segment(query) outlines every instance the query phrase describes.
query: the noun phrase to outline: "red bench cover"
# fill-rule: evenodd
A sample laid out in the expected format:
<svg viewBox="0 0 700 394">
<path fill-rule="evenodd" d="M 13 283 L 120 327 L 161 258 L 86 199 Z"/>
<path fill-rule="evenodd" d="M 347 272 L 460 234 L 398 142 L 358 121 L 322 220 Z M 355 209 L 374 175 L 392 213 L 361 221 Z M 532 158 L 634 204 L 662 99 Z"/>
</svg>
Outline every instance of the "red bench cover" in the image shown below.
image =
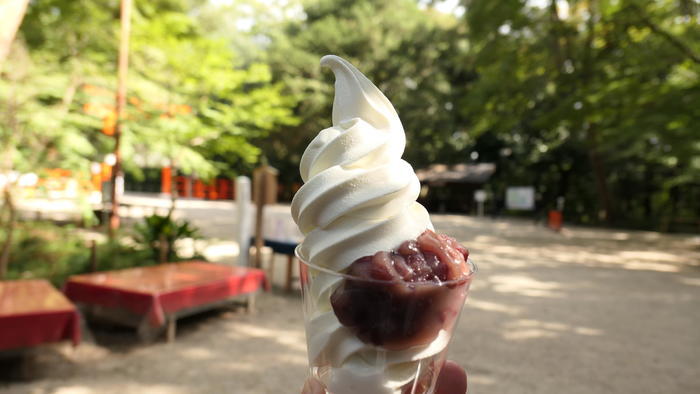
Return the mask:
<svg viewBox="0 0 700 394">
<path fill-rule="evenodd" d="M 193 261 L 189 262 L 161 264 L 157 266 L 136 268 L 81 275 L 71 277 L 64 287 L 65 294 L 74 302 L 128 310 L 135 314 L 146 316 L 152 326 L 158 327 L 164 324 L 166 314 L 227 299 L 231 297 L 270 288 L 263 270 Z"/>
<path fill-rule="evenodd" d="M 80 320 L 76 309 L 65 296 L 45 280 L 18 280 L 16 281 L 0 281 L 0 350 L 8 350 L 35 346 L 41 344 L 69 340 L 76 346 L 80 340 Z"/>
</svg>

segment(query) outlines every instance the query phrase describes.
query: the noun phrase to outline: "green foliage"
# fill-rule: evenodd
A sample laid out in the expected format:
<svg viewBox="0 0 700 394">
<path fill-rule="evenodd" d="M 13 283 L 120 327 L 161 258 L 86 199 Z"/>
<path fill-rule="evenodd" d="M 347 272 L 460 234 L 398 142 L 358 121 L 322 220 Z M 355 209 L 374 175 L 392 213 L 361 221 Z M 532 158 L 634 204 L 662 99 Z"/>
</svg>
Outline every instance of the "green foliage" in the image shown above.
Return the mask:
<svg viewBox="0 0 700 394">
<path fill-rule="evenodd" d="M 587 223 L 594 223 L 605 217 L 620 224 L 668 229 L 669 221 L 680 220 L 691 226 L 697 215 L 697 202 L 700 197 L 700 169 L 695 163 L 700 151 L 697 141 L 700 115 L 698 81 L 700 69 L 697 22 L 698 10 L 690 14 L 673 1 L 646 2 L 632 1 L 548 2 L 545 8 L 530 7 L 519 1 L 496 2 L 475 0 L 469 1 L 464 36 L 470 38 L 470 48 L 457 54 L 459 60 L 470 67 L 478 77 L 465 88 L 458 106 L 477 142 L 473 149 L 499 163 L 499 175 L 491 185 L 494 193 L 502 193 L 505 186 L 517 183 L 535 184 L 540 194 L 542 208 L 552 207 L 557 196 L 565 196 L 567 201 L 565 217 Z"/>
<path fill-rule="evenodd" d="M 144 154 L 171 160 L 182 173 L 194 173 L 202 178 L 208 178 L 220 172 L 232 175 L 242 170 L 249 170 L 258 160 L 260 149 L 251 143 L 250 139 L 266 137 L 273 129 L 296 122 L 290 110 L 295 101 L 281 94 L 281 85 L 272 83 L 268 66 L 260 63 L 240 64 L 236 55 L 224 40 L 208 35 L 184 9 L 173 6 L 169 9 L 142 7 L 134 18 L 131 66 L 130 95 L 138 99 L 141 105 L 130 105 L 131 120 L 126 123 L 126 156 Z M 166 109 L 174 105 L 189 106 L 190 112 L 174 114 Z"/>
<path fill-rule="evenodd" d="M 700 194 L 700 105 L 699 85 L 700 32 L 697 28 L 699 7 L 673 1 L 581 1 L 463 0 L 466 13 L 460 18 L 417 6 L 415 2 L 398 0 L 384 2 L 312 0 L 304 2 L 305 18 L 290 18 L 283 27 L 268 34 L 272 42 L 266 54 L 276 80 L 283 81 L 289 92 L 300 99 L 295 111 L 302 120 L 299 126 L 260 142 L 273 165 L 281 169 L 283 182 L 299 182 L 296 171 L 300 154 L 314 135 L 329 125 L 333 76 L 320 70 L 317 59 L 328 53 L 338 54 L 357 64 L 387 95 L 400 113 L 408 139 L 405 158 L 418 168 L 434 163 L 495 162 L 499 169 L 487 186 L 496 198 L 490 202 L 494 212 L 502 208 L 506 186 L 529 184 L 537 187 L 539 211 L 552 208 L 557 197 L 566 196 L 565 219 L 577 222 L 598 223 L 605 221 L 627 226 L 666 229 L 697 229 Z M 479 153 L 476 161 L 470 158 L 472 152 Z"/>
<path fill-rule="evenodd" d="M 98 245 L 97 250 L 97 261 L 96 265 L 97 271 L 107 271 L 137 267 L 154 265 L 155 261 L 151 257 L 151 251 L 138 245 L 130 245 L 120 240 L 112 240 Z"/>
<path fill-rule="evenodd" d="M 101 127 L 101 122 L 85 114 L 81 109 L 80 86 L 87 83 L 105 84 L 114 69 L 112 52 L 116 50 L 116 42 L 112 39 L 116 31 L 115 12 L 118 8 L 118 2 L 93 2 L 86 4 L 63 0 L 31 2 L 9 57 L 0 70 L 0 155 L 8 160 L 0 160 L 0 172 L 12 171 L 33 172 L 46 168 L 58 167 L 88 172 L 89 162 L 99 153 L 93 142 L 97 129 Z"/>
<path fill-rule="evenodd" d="M 662 229 L 680 228 L 673 223 L 697 227 L 700 192 L 700 82 L 700 31 L 697 27 L 700 8 L 693 1 L 599 0 L 581 1 L 461 0 L 465 15 L 445 14 L 432 7 L 439 2 L 403 0 L 292 0 L 273 8 L 264 0 L 244 0 L 228 3 L 203 0 L 135 1 L 132 31 L 127 117 L 124 123 L 123 152 L 125 168 L 136 173 L 141 165 L 158 166 L 170 160 L 183 172 L 205 177 L 220 173 L 231 175 L 248 172 L 264 155 L 279 170 L 282 183 L 300 182 L 297 170 L 301 152 L 317 132 L 330 125 L 332 74 L 321 70 L 317 61 L 328 52 L 344 56 L 359 66 L 388 96 L 401 116 L 408 139 L 405 158 L 418 168 L 434 163 L 495 162 L 499 170 L 487 186 L 496 198 L 491 208 L 498 211 L 506 186 L 528 184 L 537 187 L 539 210 L 549 209 L 558 196 L 566 196 L 565 219 L 590 224 L 613 220 L 616 224 Z M 89 160 L 99 161 L 112 149 L 113 139 L 100 133 L 102 119 L 85 114 L 83 104 L 112 104 L 113 96 L 97 97 L 80 89 L 87 84 L 115 91 L 119 1 L 101 0 L 88 4 L 67 0 L 32 1 L 11 56 L 0 73 L 0 172 L 61 166 L 87 172 Z"/>
<path fill-rule="evenodd" d="M 285 83 L 289 92 L 300 99 L 295 112 L 302 120 L 298 126 L 286 129 L 279 135 L 259 142 L 269 157 L 271 164 L 281 170 L 281 179 L 286 183 L 298 182 L 298 162 L 305 147 L 315 134 L 329 126 L 333 92 L 332 73 L 320 69 L 319 58 L 330 53 L 342 56 L 359 66 L 366 75 L 382 89 L 396 107 L 403 121 L 408 137 L 407 159 L 419 166 L 432 162 L 449 142 L 455 129 L 453 113 L 444 106 L 453 101 L 453 87 L 450 81 L 449 54 L 452 43 L 448 34 L 449 28 L 457 22 L 453 16 L 420 10 L 412 0 L 394 0 L 378 2 L 365 0 L 352 2 L 308 1 L 304 5 L 305 18 L 289 19 L 281 31 L 270 32 L 271 43 L 267 55 L 276 79 Z"/>
<path fill-rule="evenodd" d="M 210 34 L 188 13 L 190 5 L 184 1 L 159 0 L 152 2 L 135 2 L 131 34 L 130 69 L 128 79 L 128 106 L 122 128 L 124 168 L 137 173 L 142 165 L 160 166 L 171 160 L 181 172 L 208 178 L 220 172 L 231 174 L 250 168 L 257 162 L 261 150 L 249 142 L 253 138 L 263 138 L 282 125 L 294 124 L 295 118 L 290 112 L 295 100 L 282 94 L 282 84 L 272 82 L 269 67 L 261 63 L 242 64 L 225 41 Z M 97 105 L 107 110 L 113 106 L 116 87 L 116 65 L 119 24 L 119 2 L 104 0 L 84 4 L 67 0 L 48 0 L 30 4 L 10 57 L 0 70 L 0 138 L 0 171 L 33 171 L 48 167 L 69 168 L 88 172 L 90 161 L 99 161 L 114 148 L 112 138 L 101 133 L 103 115 L 85 113 L 84 105 Z M 85 87 L 97 87 L 102 93 L 88 92 Z"/>
<path fill-rule="evenodd" d="M 89 261 L 89 252 L 85 242 L 75 235 L 74 228 L 69 227 L 63 228 L 57 227 L 47 223 L 22 223 L 17 229 L 15 234 L 10 263 L 8 269 L 7 279 L 29 278 L 46 278 L 56 285 L 61 285 L 68 276 L 84 272 L 88 269 Z"/>
<path fill-rule="evenodd" d="M 41 278 L 49 280 L 56 286 L 60 288 L 69 276 L 85 273 L 91 271 L 91 251 L 88 241 L 72 226 L 60 227 L 49 223 L 35 222 L 21 222 L 16 230 L 12 247 L 11 260 L 8 268 L 7 279 L 32 278 Z M 97 245 L 96 254 L 96 269 L 101 271 L 134 267 L 153 264 L 149 251 L 141 248 L 126 245 L 121 242 L 114 241 Z M 0 236 L 4 233 L 0 228 Z"/>
<path fill-rule="evenodd" d="M 36 63 L 31 60 L 24 47 L 20 43 L 7 62 L 7 70 L 0 79 L 0 155 L 4 158 L 0 162 L 0 173 L 12 170 L 23 172 L 35 172 L 39 169 L 55 167 L 83 170 L 89 169 L 89 164 L 86 160 L 96 151 L 81 128 L 85 123 L 90 124 L 92 120 L 84 115 L 70 112 L 71 98 L 76 86 L 69 76 L 49 58 L 45 62 Z"/>
<path fill-rule="evenodd" d="M 172 219 L 171 215 L 160 215 L 154 214 L 145 218 L 143 222 L 134 226 L 134 237 L 136 242 L 151 251 L 151 260 L 159 263 L 161 259 L 168 262 L 177 261 L 181 259 L 174 244 L 179 240 L 189 238 L 197 239 L 201 237 L 197 228 L 187 221 L 177 221 Z"/>
</svg>

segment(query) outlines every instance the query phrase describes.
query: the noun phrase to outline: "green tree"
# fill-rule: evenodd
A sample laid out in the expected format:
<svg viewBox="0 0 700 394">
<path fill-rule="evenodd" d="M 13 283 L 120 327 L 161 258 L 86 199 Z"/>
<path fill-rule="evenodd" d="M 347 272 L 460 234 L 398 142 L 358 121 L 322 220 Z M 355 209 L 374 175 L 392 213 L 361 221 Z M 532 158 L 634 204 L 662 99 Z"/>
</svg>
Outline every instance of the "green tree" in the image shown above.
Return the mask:
<svg viewBox="0 0 700 394">
<path fill-rule="evenodd" d="M 281 85 L 271 83 L 271 76 L 267 66 L 261 63 L 241 64 L 223 39 L 210 37 L 184 9 L 165 10 L 161 7 L 142 6 L 135 18 L 133 31 L 132 94 L 145 104 L 140 108 L 132 108 L 132 112 L 140 111 L 141 116 L 136 115 L 127 124 L 133 148 L 147 150 L 175 160 L 175 165 L 185 173 L 196 172 L 199 177 L 206 178 L 222 171 L 232 174 L 249 167 L 257 162 L 260 151 L 250 140 L 267 136 L 271 130 L 296 121 L 291 113 L 292 99 L 281 95 Z M 169 112 L 173 105 L 189 106 L 192 112 L 175 115 Z"/>
<path fill-rule="evenodd" d="M 318 60 L 325 54 L 338 54 L 354 63 L 385 92 L 399 112 L 408 136 L 407 155 L 413 164 L 420 166 L 437 159 L 441 148 L 452 143 L 449 138 L 455 131 L 453 107 L 444 105 L 453 101 L 450 79 L 450 64 L 441 60 L 450 50 L 452 43 L 447 34 L 456 21 L 455 16 L 419 9 L 415 2 L 407 0 L 392 0 L 383 2 L 365 1 L 308 1 L 304 3 L 304 18 L 291 18 L 279 29 L 268 34 L 270 44 L 266 53 L 276 80 L 284 82 L 288 92 L 300 100 L 294 111 L 301 120 L 298 126 L 287 128 L 275 137 L 259 142 L 273 165 L 281 169 L 281 180 L 286 183 L 298 182 L 298 162 L 305 147 L 315 134 L 329 126 L 333 92 L 332 74 L 321 70 Z M 426 149 L 421 148 L 427 144 L 431 146 Z"/>
<path fill-rule="evenodd" d="M 0 159 L 0 188 L 3 192 L 0 210 L 0 225 L 6 229 L 5 238 L 0 246 L 0 279 L 5 274 L 10 256 L 10 249 L 17 218 L 15 188 L 18 181 L 22 179 L 20 174 L 37 173 L 44 169 L 58 167 L 80 171 L 89 170 L 89 159 L 95 150 L 83 132 L 84 125 L 90 123 L 91 119 L 69 111 L 73 104 L 74 86 L 70 78 L 50 63 L 36 63 L 31 60 L 22 44 L 18 42 L 5 65 L 6 70 L 0 79 Z"/>
<path fill-rule="evenodd" d="M 296 167 L 307 142 L 328 124 L 332 94 L 331 74 L 321 72 L 317 60 L 326 53 L 340 54 L 355 63 L 385 92 L 400 113 L 408 138 L 406 157 L 416 168 L 433 163 L 470 162 L 471 152 L 478 152 L 475 160 L 497 162 L 498 172 L 488 186 L 496 196 L 504 196 L 507 185 L 532 184 L 537 188 L 539 210 L 552 208 L 558 196 L 566 197 L 566 218 L 582 223 L 604 223 L 668 229 L 673 222 L 685 221 L 692 226 L 698 219 L 700 158 L 698 142 L 698 57 L 700 52 L 697 2 L 688 1 L 595 0 L 583 1 L 552 0 L 547 2 L 470 0 L 461 2 L 466 11 L 463 17 L 443 14 L 410 1 L 393 0 L 388 2 L 311 0 L 304 2 L 304 18 L 289 18 L 281 29 L 271 29 L 266 55 L 276 80 L 284 82 L 289 92 L 300 99 L 295 111 L 301 119 L 300 124 L 260 143 L 273 165 L 280 168 L 283 181 L 296 182 Z"/>
<path fill-rule="evenodd" d="M 683 217 L 697 219 L 699 135 L 698 83 L 698 7 L 683 7 L 689 2 L 661 1 L 551 1 L 543 8 L 533 7 L 522 1 L 495 2 L 475 0 L 465 2 L 468 11 L 464 22 L 463 37 L 469 40 L 470 47 L 457 56 L 478 76 L 474 82 L 463 86 L 459 107 L 468 121 L 469 132 L 476 137 L 498 140 L 500 148 L 513 154 L 500 160 L 500 188 L 513 181 L 534 183 L 543 196 L 542 205 L 550 205 L 558 195 L 566 196 L 568 216 L 586 222 L 606 221 L 627 224 L 659 225 Z"/>
<path fill-rule="evenodd" d="M 123 130 L 122 149 L 125 169 L 139 172 L 137 161 L 151 158 L 174 161 L 179 171 L 207 178 L 221 172 L 233 173 L 251 168 L 261 152 L 250 140 L 264 137 L 281 126 L 294 124 L 293 99 L 282 94 L 282 84 L 273 82 L 269 67 L 259 62 L 242 63 L 225 40 L 214 37 L 201 26 L 200 21 L 189 14 L 190 4 L 183 0 L 161 0 L 152 2 L 136 1 L 133 20 L 128 102 Z M 102 133 L 104 114 L 86 110 L 89 105 L 109 112 L 114 105 L 119 3 L 107 0 L 85 3 L 63 0 L 47 0 L 30 4 L 11 55 L 3 65 L 0 77 L 0 175 L 11 180 L 16 173 L 35 172 L 54 167 L 73 169 L 78 173 L 89 174 L 90 161 L 102 161 L 102 157 L 113 149 L 113 138 Z M 6 268 L 15 220 L 13 186 L 11 182 L 4 190 L 4 227 L 9 228 L 0 249 L 0 277 Z"/>
<path fill-rule="evenodd" d="M 70 1 L 51 0 L 30 4 L 9 57 L 0 71 L 0 158 L 0 174 L 8 181 L 4 188 L 3 205 L 4 218 L 0 214 L 0 224 L 6 229 L 0 252 L 0 278 L 7 269 L 16 219 L 14 190 L 18 174 L 40 172 L 45 169 L 59 167 L 89 174 L 90 161 L 97 152 L 91 140 L 99 123 L 80 110 L 79 89 L 82 84 L 103 82 L 111 71 L 105 57 L 114 47 L 108 39 L 113 19 L 110 4 L 97 5 L 93 3 L 82 5 Z"/>
</svg>

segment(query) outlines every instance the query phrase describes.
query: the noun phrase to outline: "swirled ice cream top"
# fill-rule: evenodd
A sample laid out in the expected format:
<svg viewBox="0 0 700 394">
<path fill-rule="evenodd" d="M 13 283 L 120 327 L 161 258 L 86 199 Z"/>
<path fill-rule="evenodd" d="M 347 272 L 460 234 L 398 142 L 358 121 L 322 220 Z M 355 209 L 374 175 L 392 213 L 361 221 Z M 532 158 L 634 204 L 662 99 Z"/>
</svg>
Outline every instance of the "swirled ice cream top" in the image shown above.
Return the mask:
<svg viewBox="0 0 700 394">
<path fill-rule="evenodd" d="M 321 131 L 305 150 L 300 163 L 301 176 L 305 183 L 295 196 L 292 203 L 292 217 L 306 237 L 301 246 L 301 252 L 311 263 L 341 272 L 358 258 L 398 247 L 405 240 L 414 239 L 432 226 L 427 212 L 416 200 L 420 191 L 420 184 L 411 166 L 401 158 L 405 147 L 406 138 L 402 124 L 392 104 L 376 86 L 351 64 L 340 57 L 330 55 L 321 58 L 321 65 L 328 67 L 335 73 L 335 95 L 332 114 L 333 126 Z"/>
</svg>

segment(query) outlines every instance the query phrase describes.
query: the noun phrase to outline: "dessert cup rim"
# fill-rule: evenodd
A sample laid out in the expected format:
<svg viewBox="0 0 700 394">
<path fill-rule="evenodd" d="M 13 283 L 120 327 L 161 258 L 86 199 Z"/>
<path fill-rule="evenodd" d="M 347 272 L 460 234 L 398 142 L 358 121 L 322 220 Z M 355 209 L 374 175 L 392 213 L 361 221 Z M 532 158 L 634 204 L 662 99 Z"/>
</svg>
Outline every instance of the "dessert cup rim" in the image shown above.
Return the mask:
<svg viewBox="0 0 700 394">
<path fill-rule="evenodd" d="M 331 275 L 337 276 L 356 281 L 369 282 L 373 282 L 379 284 L 389 285 L 396 284 L 407 284 L 417 286 L 447 286 L 469 282 L 478 271 L 478 268 L 471 258 L 467 258 L 467 263 L 469 266 L 469 273 L 465 276 L 452 280 L 439 282 L 429 281 L 414 282 L 396 281 L 390 281 L 375 279 L 365 278 L 334 271 L 324 267 L 319 266 L 309 262 L 307 258 L 301 253 L 301 244 L 298 244 L 294 251 L 296 256 L 301 262 L 301 263 L 314 269 Z"/>
</svg>

